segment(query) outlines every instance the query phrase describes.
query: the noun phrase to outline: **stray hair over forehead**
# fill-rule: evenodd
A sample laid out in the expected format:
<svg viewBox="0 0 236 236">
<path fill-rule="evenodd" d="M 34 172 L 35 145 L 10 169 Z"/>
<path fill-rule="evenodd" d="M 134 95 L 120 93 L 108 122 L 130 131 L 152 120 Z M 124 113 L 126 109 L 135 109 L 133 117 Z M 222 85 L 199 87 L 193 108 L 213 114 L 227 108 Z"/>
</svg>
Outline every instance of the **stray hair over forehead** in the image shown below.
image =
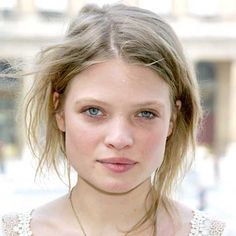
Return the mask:
<svg viewBox="0 0 236 236">
<path fill-rule="evenodd" d="M 147 212 L 146 220 L 155 214 L 155 210 L 161 200 L 168 199 L 178 178 L 191 158 L 187 154 L 190 149 L 194 151 L 196 140 L 196 131 L 201 113 L 197 83 L 189 65 L 186 60 L 179 40 L 171 27 L 156 14 L 150 11 L 136 7 L 119 4 L 100 7 L 96 5 L 85 5 L 70 25 L 64 39 L 59 44 L 53 45 L 41 51 L 37 62 L 38 68 L 34 77 L 34 83 L 26 101 L 26 123 L 28 138 L 32 149 L 39 160 L 38 172 L 43 171 L 44 167 L 53 168 L 59 175 L 59 166 L 61 162 L 66 161 L 65 135 L 57 126 L 55 114 L 62 109 L 66 95 L 67 88 L 73 78 L 91 65 L 116 58 L 128 63 L 145 66 L 155 71 L 170 87 L 171 98 L 173 113 L 176 117 L 172 134 L 167 138 L 164 160 L 160 168 L 155 174 L 153 181 L 153 207 Z M 53 96 L 55 92 L 59 94 L 56 108 Z"/>
</svg>

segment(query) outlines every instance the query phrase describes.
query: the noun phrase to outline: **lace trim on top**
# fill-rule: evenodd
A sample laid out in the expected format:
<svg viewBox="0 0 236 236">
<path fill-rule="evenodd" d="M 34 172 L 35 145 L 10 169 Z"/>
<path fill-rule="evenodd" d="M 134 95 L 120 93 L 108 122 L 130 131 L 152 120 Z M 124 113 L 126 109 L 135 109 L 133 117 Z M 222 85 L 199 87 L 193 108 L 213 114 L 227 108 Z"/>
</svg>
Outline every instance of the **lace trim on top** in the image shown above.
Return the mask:
<svg viewBox="0 0 236 236">
<path fill-rule="evenodd" d="M 190 223 L 191 224 L 191 228 L 189 236 L 219 236 L 223 235 L 223 232 L 225 227 L 225 223 L 214 219 L 209 218 L 205 213 L 198 211 L 193 211 L 193 217 Z"/>
<path fill-rule="evenodd" d="M 27 213 L 22 213 L 12 216 L 13 215 L 5 216 L 2 218 L 2 222 L 3 236 L 32 236 L 33 234 L 30 228 L 30 224 L 32 216 L 31 217 L 31 212 L 25 212 Z"/>
<path fill-rule="evenodd" d="M 220 221 L 209 218 L 205 213 L 198 211 L 193 211 L 193 217 L 190 223 L 191 227 L 190 232 L 188 236 L 222 236 L 226 224 Z M 33 234 L 30 228 L 30 223 L 32 218 L 31 213 L 33 212 L 25 212 L 27 213 L 23 213 L 12 216 L 13 215 L 5 216 L 2 219 L 3 232 L 3 236 L 32 236 Z"/>
</svg>

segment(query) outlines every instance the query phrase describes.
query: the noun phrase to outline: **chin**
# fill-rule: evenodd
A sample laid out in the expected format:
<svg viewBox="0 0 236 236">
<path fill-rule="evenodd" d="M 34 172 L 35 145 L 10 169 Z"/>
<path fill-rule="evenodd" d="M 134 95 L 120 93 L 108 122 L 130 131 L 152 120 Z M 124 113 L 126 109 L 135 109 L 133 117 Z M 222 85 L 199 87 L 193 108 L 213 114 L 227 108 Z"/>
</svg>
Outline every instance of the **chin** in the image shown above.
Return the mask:
<svg viewBox="0 0 236 236">
<path fill-rule="evenodd" d="M 106 191 L 103 191 L 109 194 L 113 194 L 118 195 L 127 194 L 133 190 L 134 188 L 135 190 L 135 187 L 131 188 L 130 187 L 118 186 L 112 186 L 114 187 L 105 188 L 104 190 Z"/>
<path fill-rule="evenodd" d="M 151 184 L 150 178 L 148 178 L 142 181 L 143 180 L 137 181 L 138 180 L 133 178 L 128 181 L 127 177 L 122 179 L 114 178 L 99 178 L 93 179 L 95 178 L 90 178 L 86 179 L 81 177 L 80 179 L 82 179 L 85 184 L 94 190 L 95 190 L 101 193 L 104 193 L 112 195 L 118 195 L 127 194 L 135 190 L 141 191 L 139 192 L 141 193 L 148 192 L 150 188 L 150 182 Z"/>
<path fill-rule="evenodd" d="M 137 186 L 133 184 L 131 184 L 126 181 L 125 182 L 121 181 L 113 181 L 115 180 L 107 182 L 99 183 L 91 183 L 90 181 L 89 185 L 93 188 L 102 193 L 113 195 L 119 195 L 126 194 L 137 188 L 139 185 Z"/>
<path fill-rule="evenodd" d="M 143 183 L 136 183 L 138 184 L 130 183 L 126 182 L 128 181 L 122 182 L 112 181 L 114 182 L 105 183 L 99 186 L 99 189 L 98 187 L 96 188 L 103 192 L 109 194 L 114 195 L 118 195 L 127 194 L 139 188 L 142 184 Z"/>
</svg>

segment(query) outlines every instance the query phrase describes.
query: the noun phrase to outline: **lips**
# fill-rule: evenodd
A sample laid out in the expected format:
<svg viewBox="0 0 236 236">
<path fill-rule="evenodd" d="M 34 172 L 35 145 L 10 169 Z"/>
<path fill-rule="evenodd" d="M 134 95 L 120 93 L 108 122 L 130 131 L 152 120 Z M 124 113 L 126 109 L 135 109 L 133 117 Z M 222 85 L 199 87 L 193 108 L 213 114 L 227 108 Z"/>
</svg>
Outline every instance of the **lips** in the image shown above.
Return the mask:
<svg viewBox="0 0 236 236">
<path fill-rule="evenodd" d="M 113 172 L 120 173 L 125 172 L 129 170 L 134 167 L 137 163 L 136 161 L 131 160 L 127 158 L 120 157 L 116 158 L 112 158 L 100 159 L 96 161 L 101 164 L 104 167 Z"/>
<path fill-rule="evenodd" d="M 134 161 L 127 158 L 108 158 L 106 159 L 102 159 L 98 160 L 98 162 L 103 163 L 118 164 L 124 164 L 131 165 L 136 163 L 138 163 Z"/>
</svg>

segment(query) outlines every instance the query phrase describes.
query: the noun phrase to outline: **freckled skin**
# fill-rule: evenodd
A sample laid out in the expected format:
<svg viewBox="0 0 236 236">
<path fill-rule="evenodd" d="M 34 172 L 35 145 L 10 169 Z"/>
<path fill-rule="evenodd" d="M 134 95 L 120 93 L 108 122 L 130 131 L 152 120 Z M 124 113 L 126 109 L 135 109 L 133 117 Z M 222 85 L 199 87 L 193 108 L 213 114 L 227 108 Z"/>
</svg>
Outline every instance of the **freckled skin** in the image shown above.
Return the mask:
<svg viewBox="0 0 236 236">
<path fill-rule="evenodd" d="M 147 187 L 150 183 L 150 177 L 154 170 L 162 164 L 165 148 L 166 140 L 172 129 L 169 87 L 155 72 L 148 68 L 140 66 L 128 64 L 119 60 L 115 59 L 106 62 L 94 65 L 76 76 L 71 83 L 69 88 L 64 107 L 64 112 L 56 116 L 59 128 L 65 132 L 66 138 L 66 152 L 71 164 L 78 173 L 79 177 L 92 186 L 102 191 L 110 193 L 125 193 L 139 186 Z M 96 160 L 98 160 L 111 157 L 125 157 L 138 163 L 135 166 L 126 172 L 120 173 L 115 173 L 107 169 Z"/>
</svg>

